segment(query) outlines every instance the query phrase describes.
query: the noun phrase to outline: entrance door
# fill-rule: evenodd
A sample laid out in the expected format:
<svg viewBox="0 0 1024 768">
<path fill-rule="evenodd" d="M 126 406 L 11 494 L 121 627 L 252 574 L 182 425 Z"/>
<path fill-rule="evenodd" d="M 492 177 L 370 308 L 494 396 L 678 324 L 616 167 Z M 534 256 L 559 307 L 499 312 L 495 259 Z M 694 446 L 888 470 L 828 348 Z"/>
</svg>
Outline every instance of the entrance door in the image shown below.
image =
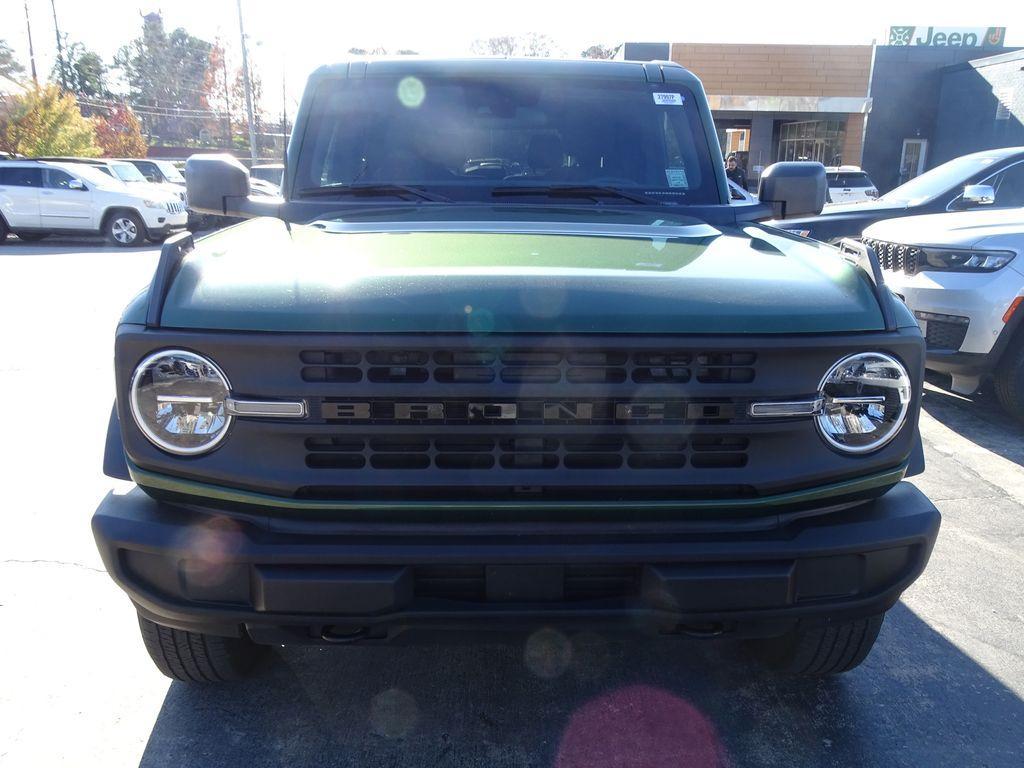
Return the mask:
<svg viewBox="0 0 1024 768">
<path fill-rule="evenodd" d="M 924 171 L 926 158 L 927 140 L 923 139 L 904 139 L 903 144 L 900 165 L 899 176 L 901 184 L 919 175 Z"/>
</svg>

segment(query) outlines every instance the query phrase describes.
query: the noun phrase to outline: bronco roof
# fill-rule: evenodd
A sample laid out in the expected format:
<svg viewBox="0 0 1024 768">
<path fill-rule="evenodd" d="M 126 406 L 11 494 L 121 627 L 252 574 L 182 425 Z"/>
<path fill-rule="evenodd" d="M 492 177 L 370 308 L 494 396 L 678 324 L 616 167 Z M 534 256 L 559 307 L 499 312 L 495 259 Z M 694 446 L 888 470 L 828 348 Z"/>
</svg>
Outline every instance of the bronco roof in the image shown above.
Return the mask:
<svg viewBox="0 0 1024 768">
<path fill-rule="evenodd" d="M 699 84 L 698 78 L 680 65 L 669 61 L 645 62 L 600 60 L 589 59 L 563 60 L 543 58 L 511 58 L 489 57 L 450 59 L 432 59 L 409 56 L 390 58 L 359 59 L 322 66 L 313 73 L 310 78 L 384 76 L 412 73 L 440 77 L 553 76 L 568 78 L 634 79 L 654 83 L 669 82 L 685 84 Z"/>
</svg>

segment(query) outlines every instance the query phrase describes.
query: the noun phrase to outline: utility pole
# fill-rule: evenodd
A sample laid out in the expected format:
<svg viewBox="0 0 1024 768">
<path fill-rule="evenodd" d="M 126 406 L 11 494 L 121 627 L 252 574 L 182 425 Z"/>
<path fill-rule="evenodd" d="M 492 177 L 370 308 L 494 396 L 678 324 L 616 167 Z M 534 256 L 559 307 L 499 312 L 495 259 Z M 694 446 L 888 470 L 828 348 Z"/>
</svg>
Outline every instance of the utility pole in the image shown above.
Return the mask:
<svg viewBox="0 0 1024 768">
<path fill-rule="evenodd" d="M 67 70 L 63 53 L 63 45 L 58 23 L 55 5 L 55 0 L 51 0 L 51 6 L 53 15 L 56 39 L 58 63 L 62 88 L 66 91 L 68 90 L 67 77 Z"/>
<path fill-rule="evenodd" d="M 249 134 L 251 159 L 254 165 L 257 160 L 257 149 L 253 110 L 251 86 L 247 52 L 246 37 L 244 31 L 241 0 L 237 0 L 241 46 L 242 64 Z"/>
<path fill-rule="evenodd" d="M 28 8 L 28 0 L 24 0 L 24 7 L 29 47 L 30 57 L 31 71 L 34 84 L 38 89 L 38 80 L 34 54 L 34 49 L 31 30 L 30 18 Z"/>
<path fill-rule="evenodd" d="M 287 117 L 287 113 L 286 100 L 287 96 L 286 83 L 286 69 L 284 63 L 282 63 L 282 114 L 281 131 L 283 135 L 283 141 L 286 149 L 288 140 Z"/>
</svg>

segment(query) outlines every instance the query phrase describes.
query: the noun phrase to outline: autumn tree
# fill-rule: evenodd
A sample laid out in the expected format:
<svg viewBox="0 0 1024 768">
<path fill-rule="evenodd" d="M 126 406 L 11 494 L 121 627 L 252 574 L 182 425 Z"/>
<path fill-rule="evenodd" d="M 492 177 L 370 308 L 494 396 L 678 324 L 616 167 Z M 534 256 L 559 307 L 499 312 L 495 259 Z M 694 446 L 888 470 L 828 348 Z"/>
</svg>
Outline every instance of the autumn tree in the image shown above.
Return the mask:
<svg viewBox="0 0 1024 768">
<path fill-rule="evenodd" d="M 101 149 L 97 146 L 92 122 L 81 115 L 74 96 L 63 92 L 55 85 L 50 85 L 10 99 L 9 116 L 0 138 L 0 149 L 29 156 L 49 155 L 66 156 L 98 156 Z"/>
<path fill-rule="evenodd" d="M 106 115 L 95 118 L 95 130 L 96 140 L 105 157 L 145 157 L 147 152 L 147 144 L 141 133 L 141 127 L 138 119 L 129 107 L 120 104 L 112 106 Z"/>
<path fill-rule="evenodd" d="M 223 110 L 225 114 L 222 125 L 218 127 L 216 118 L 211 118 L 209 128 L 212 135 L 223 131 L 225 140 L 230 146 L 231 138 L 232 90 L 229 82 L 225 48 L 218 38 L 211 46 L 206 70 L 203 81 L 201 100 L 203 107 L 215 111 Z"/>
</svg>

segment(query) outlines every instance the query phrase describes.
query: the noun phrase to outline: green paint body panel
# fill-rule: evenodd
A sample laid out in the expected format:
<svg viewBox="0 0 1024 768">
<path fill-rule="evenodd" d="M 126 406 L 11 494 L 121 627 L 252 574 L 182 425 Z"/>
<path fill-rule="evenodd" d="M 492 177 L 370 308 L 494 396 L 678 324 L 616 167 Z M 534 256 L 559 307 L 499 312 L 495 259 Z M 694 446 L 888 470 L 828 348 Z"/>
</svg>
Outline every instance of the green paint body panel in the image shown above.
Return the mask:
<svg viewBox="0 0 1024 768">
<path fill-rule="evenodd" d="M 252 220 L 203 239 L 183 261 L 168 293 L 160 325 L 171 328 L 280 332 L 592 333 L 785 334 L 883 330 L 883 318 L 869 282 L 830 246 L 797 239 L 760 225 L 716 229 L 704 224 L 667 230 L 671 236 L 460 231 L 454 222 L 449 231 L 337 232 L 265 218 Z M 144 297 L 127 310 L 125 320 L 137 321 Z"/>
<path fill-rule="evenodd" d="M 904 479 L 908 466 L 907 462 L 883 472 L 821 486 L 768 496 L 754 498 L 651 501 L 528 501 L 516 502 L 500 501 L 444 502 L 394 501 L 379 502 L 365 501 L 342 502 L 297 499 L 275 496 L 182 479 L 145 470 L 128 461 L 128 467 L 133 481 L 142 488 L 224 503 L 283 510 L 315 512 L 345 511 L 354 512 L 412 511 L 425 513 L 456 510 L 501 512 L 534 511 L 597 513 L 604 511 L 620 513 L 625 509 L 654 512 L 676 513 L 691 510 L 726 513 L 747 510 L 778 511 L 783 508 L 811 502 L 828 503 L 829 499 L 889 488 Z"/>
</svg>

